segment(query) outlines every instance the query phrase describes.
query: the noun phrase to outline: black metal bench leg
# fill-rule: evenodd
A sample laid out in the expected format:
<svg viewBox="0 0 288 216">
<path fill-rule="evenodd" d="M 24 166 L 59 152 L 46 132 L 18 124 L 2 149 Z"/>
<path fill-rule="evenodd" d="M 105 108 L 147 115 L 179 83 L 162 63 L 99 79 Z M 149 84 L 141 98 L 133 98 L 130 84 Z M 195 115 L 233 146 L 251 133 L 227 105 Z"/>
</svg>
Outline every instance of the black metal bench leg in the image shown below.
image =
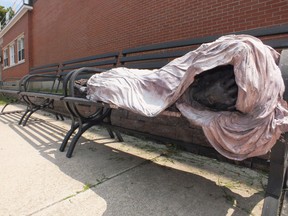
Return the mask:
<svg viewBox="0 0 288 216">
<path fill-rule="evenodd" d="M 108 127 L 110 126 L 106 126 L 106 129 L 110 136 L 110 138 L 114 139 L 115 137 L 114 133 L 115 133 L 117 138 L 119 142 L 123 142 L 124 141 L 122 136 L 121 136 L 120 132 L 114 130 L 110 128 Z"/>
<path fill-rule="evenodd" d="M 273 215 L 277 216 L 281 214 L 282 215 L 286 215 L 281 213 L 283 197 L 285 187 L 287 164 L 287 154 L 288 150 L 286 141 L 288 137 L 287 133 L 285 133 L 282 138 L 278 140 L 276 144 L 272 149 L 270 159 L 270 169 L 269 173 L 268 182 L 265 198 L 262 212 L 262 216 L 269 216 Z"/>
<path fill-rule="evenodd" d="M 18 123 L 18 125 L 21 125 L 25 117 L 30 111 L 28 108 L 22 116 Z"/>
<path fill-rule="evenodd" d="M 59 120 L 59 117 L 63 122 L 64 120 L 64 118 L 62 114 L 55 114 L 56 118 L 56 120 Z"/>
<path fill-rule="evenodd" d="M 106 129 L 110 137 L 110 138 L 114 139 L 115 137 L 113 132 L 111 128 L 107 127 L 106 128 Z"/>
<path fill-rule="evenodd" d="M 59 151 L 63 152 L 65 149 L 70 138 L 73 134 L 79 127 L 79 123 L 75 123 L 77 124 L 72 125 L 70 129 L 65 136 L 63 141 L 59 149 Z"/>
<path fill-rule="evenodd" d="M 3 113 L 5 109 L 10 103 L 6 103 L 3 108 L 2 107 L 1 113 Z"/>
<path fill-rule="evenodd" d="M 69 148 L 66 154 L 67 159 L 68 158 L 71 158 L 72 155 L 74 150 L 77 143 L 77 142 L 83 133 L 90 128 L 96 124 L 90 123 L 88 123 L 84 126 L 79 128 L 78 132 L 76 134 L 73 138 L 69 146 Z"/>
<path fill-rule="evenodd" d="M 27 122 L 32 115 L 34 113 L 41 108 L 37 108 L 30 111 L 30 112 L 25 119 L 22 125 L 25 126 L 26 126 Z"/>
<path fill-rule="evenodd" d="M 115 137 L 115 136 L 112 129 L 108 126 L 105 127 L 110 137 L 110 138 L 114 139 Z M 111 125 L 111 112 L 110 115 L 109 114 L 106 118 L 106 124 Z"/>
<path fill-rule="evenodd" d="M 118 131 L 114 131 L 116 135 L 119 142 L 123 142 L 124 140 L 120 132 Z"/>
<path fill-rule="evenodd" d="M 288 195 L 287 191 L 288 185 L 288 180 L 287 176 L 288 178 L 287 167 L 286 169 L 286 179 L 284 189 L 283 202 L 281 212 L 281 216 L 288 216 Z"/>
<path fill-rule="evenodd" d="M 114 130 L 109 127 L 110 124 L 111 126 L 111 117 L 110 115 L 106 117 L 106 127 L 105 125 L 107 132 L 108 130 L 108 132 L 110 136 L 110 137 L 114 139 L 115 137 L 114 133 L 115 133 L 117 138 L 119 142 L 123 142 L 124 141 L 122 136 L 121 135 L 119 131 Z"/>
</svg>

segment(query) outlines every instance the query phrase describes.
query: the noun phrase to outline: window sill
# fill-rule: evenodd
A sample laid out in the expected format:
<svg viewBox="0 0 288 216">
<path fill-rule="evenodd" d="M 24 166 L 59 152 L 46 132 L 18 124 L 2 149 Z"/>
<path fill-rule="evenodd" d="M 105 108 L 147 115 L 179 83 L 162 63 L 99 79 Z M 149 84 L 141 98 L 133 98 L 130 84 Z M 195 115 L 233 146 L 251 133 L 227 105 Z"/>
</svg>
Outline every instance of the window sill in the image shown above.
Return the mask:
<svg viewBox="0 0 288 216">
<path fill-rule="evenodd" d="M 25 63 L 25 59 L 23 60 L 22 60 L 12 65 L 4 67 L 3 70 L 9 69 L 22 64 Z"/>
</svg>

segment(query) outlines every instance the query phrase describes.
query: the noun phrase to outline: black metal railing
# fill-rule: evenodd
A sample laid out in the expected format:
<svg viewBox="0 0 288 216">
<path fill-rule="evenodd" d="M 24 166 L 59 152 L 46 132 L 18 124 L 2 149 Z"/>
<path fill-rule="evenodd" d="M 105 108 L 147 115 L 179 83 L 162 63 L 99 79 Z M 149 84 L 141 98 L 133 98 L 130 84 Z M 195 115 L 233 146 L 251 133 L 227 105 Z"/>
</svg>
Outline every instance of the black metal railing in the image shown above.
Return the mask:
<svg viewBox="0 0 288 216">
<path fill-rule="evenodd" d="M 15 0 L 13 5 L 10 7 L 9 7 L 8 11 L 7 11 L 5 16 L 0 21 L 0 32 L 3 29 L 21 9 L 22 7 L 26 5 L 27 6 L 32 6 L 33 4 L 33 0 Z"/>
</svg>

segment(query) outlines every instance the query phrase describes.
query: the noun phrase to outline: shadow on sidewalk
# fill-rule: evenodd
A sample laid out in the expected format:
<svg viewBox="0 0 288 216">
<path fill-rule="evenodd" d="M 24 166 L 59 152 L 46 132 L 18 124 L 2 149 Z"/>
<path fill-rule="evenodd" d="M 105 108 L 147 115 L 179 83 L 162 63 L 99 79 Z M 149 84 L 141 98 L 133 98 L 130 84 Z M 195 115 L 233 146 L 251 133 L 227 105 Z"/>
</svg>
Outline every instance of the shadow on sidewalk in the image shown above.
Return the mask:
<svg viewBox="0 0 288 216">
<path fill-rule="evenodd" d="M 98 138 L 89 140 L 82 137 L 78 142 L 74 156 L 70 159 L 65 157 L 66 152 L 63 153 L 58 150 L 65 135 L 67 130 L 56 122 L 52 121 L 46 121 L 37 119 L 31 120 L 27 126 L 23 127 L 16 124 L 17 117 L 6 118 L 4 122 L 38 151 L 41 156 L 57 166 L 66 175 L 89 186 L 91 190 L 104 199 L 107 203 L 107 207 L 104 215 L 202 215 L 249 215 L 252 211 L 263 199 L 263 192 L 256 192 L 248 198 L 241 194 L 241 188 L 239 193 L 233 192 L 233 185 L 221 184 L 194 173 L 169 167 L 167 164 L 172 164 L 179 163 L 175 160 L 173 161 L 159 150 L 155 150 L 155 156 L 148 158 L 141 158 L 141 152 L 147 147 L 143 147 L 137 154 L 137 150 L 128 150 L 133 144 L 126 142 L 127 151 L 123 151 L 126 147 L 111 139 L 106 138 L 108 135 L 105 130 L 97 129 Z M 214 170 L 213 176 L 227 175 L 227 173 Z M 142 145 L 139 140 L 135 138 L 136 148 Z M 198 170 L 202 165 L 194 164 Z M 115 148 L 120 145 L 123 149 Z M 190 167 L 191 163 L 185 165 Z M 146 150 L 153 151 L 152 148 Z M 185 164 L 185 160 L 180 163 Z M 162 161 L 162 164 L 157 162 Z"/>
</svg>

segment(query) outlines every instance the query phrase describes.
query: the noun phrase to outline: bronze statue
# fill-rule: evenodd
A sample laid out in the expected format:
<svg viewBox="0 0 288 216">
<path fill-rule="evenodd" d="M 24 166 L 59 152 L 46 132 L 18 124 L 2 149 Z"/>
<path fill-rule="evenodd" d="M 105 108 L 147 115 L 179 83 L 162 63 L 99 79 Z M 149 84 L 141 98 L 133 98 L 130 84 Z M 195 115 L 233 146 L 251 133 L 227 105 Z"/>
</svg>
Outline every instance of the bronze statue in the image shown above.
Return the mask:
<svg viewBox="0 0 288 216">
<path fill-rule="evenodd" d="M 234 73 L 233 66 L 229 65 L 219 66 L 210 70 L 208 70 L 196 76 L 194 81 L 191 85 L 189 89 L 190 100 L 193 101 L 193 100 L 215 111 L 231 111 L 235 110 L 235 106 L 238 92 L 238 88 L 235 81 L 235 77 Z"/>
</svg>

